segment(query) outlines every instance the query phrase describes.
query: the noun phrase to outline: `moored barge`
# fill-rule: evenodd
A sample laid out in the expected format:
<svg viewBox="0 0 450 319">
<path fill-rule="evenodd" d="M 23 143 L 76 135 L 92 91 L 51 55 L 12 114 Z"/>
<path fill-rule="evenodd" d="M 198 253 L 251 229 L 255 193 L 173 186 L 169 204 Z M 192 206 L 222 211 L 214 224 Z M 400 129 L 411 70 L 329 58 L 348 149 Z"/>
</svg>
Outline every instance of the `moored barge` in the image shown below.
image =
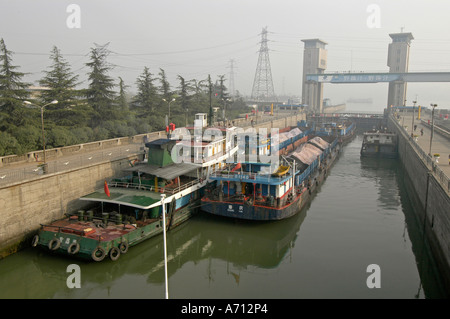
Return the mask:
<svg viewBox="0 0 450 319">
<path fill-rule="evenodd" d="M 240 219 L 265 221 L 285 219 L 297 214 L 309 201 L 312 194 L 324 181 L 331 166 L 339 153 L 340 145 L 336 137 L 322 137 L 316 136 L 298 147 L 287 155 L 282 156 L 283 162 L 279 167 L 273 168 L 270 164 L 260 163 L 238 163 L 239 169 L 235 169 L 231 166 L 224 170 L 215 173 L 209 177 L 213 181 L 205 190 L 205 194 L 201 200 L 202 204 L 201 211 L 216 215 Z"/>
</svg>

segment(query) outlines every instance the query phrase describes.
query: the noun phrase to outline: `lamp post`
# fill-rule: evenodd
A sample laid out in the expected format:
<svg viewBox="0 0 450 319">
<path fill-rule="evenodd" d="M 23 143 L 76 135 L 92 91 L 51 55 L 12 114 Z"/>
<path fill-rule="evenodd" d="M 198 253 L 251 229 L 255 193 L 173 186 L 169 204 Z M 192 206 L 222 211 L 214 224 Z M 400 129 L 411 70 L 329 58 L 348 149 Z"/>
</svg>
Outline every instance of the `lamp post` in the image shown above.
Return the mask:
<svg viewBox="0 0 450 319">
<path fill-rule="evenodd" d="M 167 102 L 169 107 L 168 117 L 169 125 L 170 123 L 170 104 L 175 101 L 175 98 L 172 99 L 172 100 L 168 102 L 166 99 L 163 99 L 163 101 Z"/>
<path fill-rule="evenodd" d="M 168 283 L 168 279 L 167 258 L 167 249 L 166 228 L 166 220 L 165 203 L 165 199 L 166 195 L 165 194 L 161 194 L 162 211 L 163 223 L 163 233 L 164 251 L 164 255 L 165 275 L 165 299 L 169 299 Z"/>
<path fill-rule="evenodd" d="M 417 102 L 415 99 L 413 102 L 413 113 L 412 120 L 411 133 L 411 137 L 415 136 L 414 135 L 414 124 L 415 110 L 415 106 Z"/>
<path fill-rule="evenodd" d="M 37 106 L 38 107 L 41 109 L 41 119 L 42 131 L 43 147 L 44 161 L 43 168 L 43 172 L 44 174 L 47 173 L 46 160 L 45 140 L 44 129 L 44 120 L 43 116 L 44 108 L 49 105 L 52 104 L 57 104 L 58 102 L 59 101 L 55 100 L 51 102 L 42 106 L 32 103 L 28 101 L 24 101 L 24 104 Z"/>
<path fill-rule="evenodd" d="M 223 103 L 224 102 L 223 114 L 223 118 L 226 122 L 226 103 L 230 101 L 230 99 L 228 98 L 222 98 Z"/>
<path fill-rule="evenodd" d="M 437 104 L 430 104 L 432 108 L 431 118 L 432 116 L 431 129 L 430 143 L 429 148 L 429 154 L 430 158 L 432 156 L 431 153 L 432 142 L 434 131 L 434 111 L 437 106 Z"/>
</svg>

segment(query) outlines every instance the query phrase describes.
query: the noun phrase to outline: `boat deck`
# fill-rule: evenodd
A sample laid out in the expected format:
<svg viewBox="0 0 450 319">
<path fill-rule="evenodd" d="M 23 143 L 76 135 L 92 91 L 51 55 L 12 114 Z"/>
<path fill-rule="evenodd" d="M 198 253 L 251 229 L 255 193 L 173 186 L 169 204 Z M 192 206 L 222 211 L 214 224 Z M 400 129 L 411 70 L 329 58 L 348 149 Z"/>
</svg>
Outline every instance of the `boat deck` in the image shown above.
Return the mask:
<svg viewBox="0 0 450 319">
<path fill-rule="evenodd" d="M 137 221 L 137 227 L 131 225 L 110 223 L 105 227 L 98 226 L 100 220 L 88 221 L 79 221 L 73 218 L 74 217 L 56 221 L 49 225 L 43 225 L 42 230 L 51 232 L 60 233 L 60 232 L 64 233 L 77 235 L 81 237 L 104 241 L 109 241 L 127 234 L 136 229 L 157 221 L 157 219 L 148 219 L 144 221 Z"/>
</svg>

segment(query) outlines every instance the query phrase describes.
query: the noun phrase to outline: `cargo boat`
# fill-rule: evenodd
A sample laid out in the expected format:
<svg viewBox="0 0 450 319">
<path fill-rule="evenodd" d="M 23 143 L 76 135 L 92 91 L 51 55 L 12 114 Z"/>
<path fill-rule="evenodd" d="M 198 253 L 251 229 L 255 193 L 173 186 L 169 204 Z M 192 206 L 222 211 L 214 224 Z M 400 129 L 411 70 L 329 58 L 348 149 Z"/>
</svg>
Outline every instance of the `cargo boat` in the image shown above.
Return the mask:
<svg viewBox="0 0 450 319">
<path fill-rule="evenodd" d="M 373 132 L 365 132 L 363 136 L 363 140 L 361 149 L 360 153 L 361 157 L 387 158 L 397 158 L 397 138 L 396 134 L 389 132 L 371 131 Z"/>
<path fill-rule="evenodd" d="M 192 145 L 186 145 L 186 140 L 182 141 L 170 138 L 162 138 L 145 144 L 148 149 L 148 159 L 144 162 L 125 169 L 127 176 L 106 181 L 103 188 L 80 198 L 80 200 L 90 202 L 90 208 L 69 214 L 64 218 L 42 226 L 32 240 L 32 247 L 40 247 L 51 252 L 88 260 L 101 261 L 108 255 L 114 262 L 131 247 L 163 232 L 163 204 L 166 215 L 166 229 L 170 230 L 187 220 L 198 210 L 204 189 L 208 182 L 208 176 L 224 166 L 227 158 L 237 152 L 236 144 L 232 143 L 234 127 L 231 128 L 219 128 L 223 132 L 228 133 L 221 139 L 212 140 L 207 138 L 198 144 L 192 140 Z M 181 162 L 174 162 L 172 149 L 181 144 L 193 149 L 192 154 L 202 154 L 195 163 Z"/>
<path fill-rule="evenodd" d="M 348 120 L 338 121 L 329 121 L 319 124 L 315 129 L 315 134 L 318 136 L 334 136 L 338 138 L 339 143 L 345 144 L 355 137 L 356 125 L 354 122 Z"/>
<path fill-rule="evenodd" d="M 202 204 L 201 209 L 207 213 L 239 219 L 265 221 L 285 219 L 297 214 L 309 201 L 312 194 L 324 181 L 330 168 L 339 152 L 340 146 L 336 137 L 328 136 L 315 136 L 307 142 L 300 145 L 288 154 L 281 157 L 283 162 L 280 166 L 289 166 L 288 170 L 277 167 L 274 170 L 270 164 L 258 163 L 238 163 L 239 169 L 229 166 L 224 170 L 216 172 L 209 177 L 213 182 L 209 184 L 205 190 L 205 194 L 201 200 Z"/>
</svg>

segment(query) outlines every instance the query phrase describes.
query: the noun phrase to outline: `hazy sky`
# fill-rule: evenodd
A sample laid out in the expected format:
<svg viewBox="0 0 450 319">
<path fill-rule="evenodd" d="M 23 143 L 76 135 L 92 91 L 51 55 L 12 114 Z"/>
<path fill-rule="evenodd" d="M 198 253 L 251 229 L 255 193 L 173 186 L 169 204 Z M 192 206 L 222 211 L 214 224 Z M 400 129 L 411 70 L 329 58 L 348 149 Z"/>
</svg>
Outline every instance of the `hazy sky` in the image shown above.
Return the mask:
<svg viewBox="0 0 450 319">
<path fill-rule="evenodd" d="M 117 79 L 120 75 L 133 91 L 136 79 L 146 65 L 156 77 L 160 67 L 165 70 L 173 87 L 178 87 L 177 74 L 189 79 L 203 80 L 210 74 L 214 80 L 220 75 L 230 76 L 230 59 L 234 60 L 234 74 L 235 89 L 250 96 L 257 64 L 260 36 L 263 27 L 267 26 L 272 74 L 276 94 L 301 95 L 303 47 L 302 39 L 319 38 L 328 43 L 328 71 L 387 71 L 387 49 L 391 40 L 388 33 L 411 32 L 415 39 L 411 42 L 410 71 L 450 71 L 450 0 L 323 0 L 314 1 L 292 0 L 69 0 L 0 0 L 0 38 L 4 39 L 8 49 L 14 52 L 14 64 L 20 66 L 20 71 L 29 73 L 25 80 L 36 84 L 50 64 L 49 55 L 53 45 L 57 46 L 85 86 L 89 50 L 97 44 L 102 45 L 108 43 L 111 51 L 108 62 L 116 66 L 110 75 Z M 382 110 L 387 104 L 387 83 L 377 84 L 339 85 L 325 84 L 325 96 L 337 103 L 344 102 L 349 98 L 374 98 L 376 110 Z M 407 100 L 411 101 L 417 97 L 422 106 L 434 103 L 450 108 L 450 83 L 409 83 Z M 72 3 L 79 6 L 79 21 L 74 15 L 77 11 L 66 10 Z"/>
</svg>

